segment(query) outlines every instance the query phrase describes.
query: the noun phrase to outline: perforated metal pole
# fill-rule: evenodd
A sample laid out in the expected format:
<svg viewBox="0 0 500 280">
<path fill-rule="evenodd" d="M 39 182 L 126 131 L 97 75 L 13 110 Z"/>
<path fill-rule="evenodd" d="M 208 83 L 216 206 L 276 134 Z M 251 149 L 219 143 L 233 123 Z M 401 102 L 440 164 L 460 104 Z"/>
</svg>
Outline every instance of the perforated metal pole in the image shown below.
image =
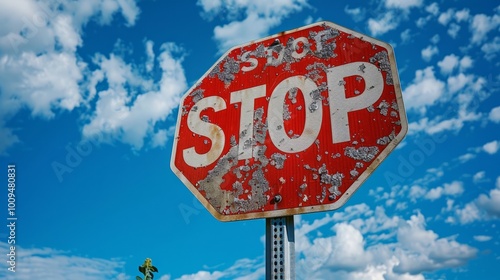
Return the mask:
<svg viewBox="0 0 500 280">
<path fill-rule="evenodd" d="M 295 280 L 295 250 L 294 227 L 294 216 L 285 216 L 287 217 L 269 218 L 266 219 L 266 280 Z"/>
</svg>

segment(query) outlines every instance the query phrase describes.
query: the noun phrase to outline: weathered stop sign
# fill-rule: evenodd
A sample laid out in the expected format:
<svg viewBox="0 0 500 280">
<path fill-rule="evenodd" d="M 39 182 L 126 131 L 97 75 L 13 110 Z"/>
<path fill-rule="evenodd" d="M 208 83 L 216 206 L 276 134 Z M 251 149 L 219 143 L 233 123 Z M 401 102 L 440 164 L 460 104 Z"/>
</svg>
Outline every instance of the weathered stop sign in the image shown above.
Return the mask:
<svg viewBox="0 0 500 280">
<path fill-rule="evenodd" d="M 232 48 L 184 95 L 181 101 L 171 161 L 171 169 L 214 216 L 222 221 L 282 216 L 335 209 L 343 205 L 350 196 L 402 139 L 408 130 L 393 50 L 390 45 L 328 22 L 318 23 Z"/>
</svg>

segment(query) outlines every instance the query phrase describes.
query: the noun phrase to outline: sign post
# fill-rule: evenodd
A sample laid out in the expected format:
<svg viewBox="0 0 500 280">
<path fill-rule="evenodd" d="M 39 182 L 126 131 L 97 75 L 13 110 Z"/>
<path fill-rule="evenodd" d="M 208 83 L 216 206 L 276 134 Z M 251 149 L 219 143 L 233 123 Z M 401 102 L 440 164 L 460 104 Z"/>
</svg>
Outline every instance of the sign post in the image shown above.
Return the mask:
<svg viewBox="0 0 500 280">
<path fill-rule="evenodd" d="M 171 160 L 171 169 L 216 219 L 223 221 L 233 221 L 266 217 L 266 232 L 280 230 L 279 219 L 286 219 L 282 231 L 286 234 L 276 239 L 272 235 L 267 238 L 268 248 L 287 251 L 288 261 L 268 263 L 272 274 L 275 268 L 286 279 L 295 275 L 293 271 L 286 272 L 286 263 L 293 264 L 293 215 L 323 211 L 334 210 L 342 206 L 406 135 L 408 127 L 393 48 L 386 43 L 329 22 L 320 22 L 235 47 L 226 52 L 181 98 Z M 283 241 L 283 247 L 273 247 L 275 242 Z"/>
<path fill-rule="evenodd" d="M 286 279 L 295 280 L 295 248 L 294 225 L 294 216 L 285 216 L 287 217 L 266 218 L 266 279 Z"/>
</svg>

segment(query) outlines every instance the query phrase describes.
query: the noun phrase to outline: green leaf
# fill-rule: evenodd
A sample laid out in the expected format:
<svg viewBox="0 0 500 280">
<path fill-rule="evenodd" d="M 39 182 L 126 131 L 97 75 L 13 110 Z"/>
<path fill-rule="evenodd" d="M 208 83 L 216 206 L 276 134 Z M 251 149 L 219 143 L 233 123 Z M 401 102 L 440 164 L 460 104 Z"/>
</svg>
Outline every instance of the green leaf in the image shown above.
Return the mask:
<svg viewBox="0 0 500 280">
<path fill-rule="evenodd" d="M 156 272 L 158 272 L 158 269 L 154 266 L 152 266 L 151 269 L 151 271 Z"/>
<path fill-rule="evenodd" d="M 139 266 L 138 268 L 141 273 L 144 274 L 145 274 L 145 268 L 143 266 Z"/>
<path fill-rule="evenodd" d="M 136 276 L 136 280 L 142 280 L 142 278 L 138 276 Z"/>
</svg>

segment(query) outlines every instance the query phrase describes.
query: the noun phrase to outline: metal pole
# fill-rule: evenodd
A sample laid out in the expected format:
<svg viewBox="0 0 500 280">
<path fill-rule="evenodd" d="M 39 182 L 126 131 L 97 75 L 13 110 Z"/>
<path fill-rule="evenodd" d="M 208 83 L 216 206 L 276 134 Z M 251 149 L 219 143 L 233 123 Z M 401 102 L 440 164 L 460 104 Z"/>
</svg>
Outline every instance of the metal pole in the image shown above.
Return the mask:
<svg viewBox="0 0 500 280">
<path fill-rule="evenodd" d="M 295 250 L 294 227 L 294 216 L 285 216 L 287 217 L 267 218 L 266 221 L 266 280 L 295 280 Z"/>
</svg>

